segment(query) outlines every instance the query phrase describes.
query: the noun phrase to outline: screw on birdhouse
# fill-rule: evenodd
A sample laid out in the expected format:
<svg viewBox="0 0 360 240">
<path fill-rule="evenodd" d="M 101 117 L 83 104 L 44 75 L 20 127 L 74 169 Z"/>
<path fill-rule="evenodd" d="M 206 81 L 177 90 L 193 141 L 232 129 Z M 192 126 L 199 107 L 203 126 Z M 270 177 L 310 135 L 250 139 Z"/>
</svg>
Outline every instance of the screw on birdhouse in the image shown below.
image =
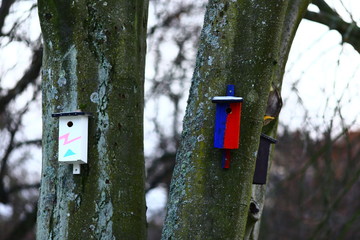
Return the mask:
<svg viewBox="0 0 360 240">
<path fill-rule="evenodd" d="M 212 98 L 212 102 L 216 104 L 215 124 L 214 135 L 214 147 L 217 148 L 222 149 L 222 168 L 227 169 L 230 167 L 230 149 L 235 149 L 239 148 L 240 130 L 241 110 L 242 106 L 243 98 L 239 97 L 235 97 L 235 89 L 234 85 L 227 85 L 226 96 L 216 96 Z"/>
<path fill-rule="evenodd" d="M 278 141 L 277 140 L 266 135 L 262 133 L 260 138 L 260 142 L 257 155 L 255 170 L 253 180 L 253 184 L 256 184 L 261 185 L 266 184 L 267 173 L 268 167 L 268 163 L 270 148 L 270 144 L 274 144 Z"/>
<path fill-rule="evenodd" d="M 52 114 L 52 117 L 59 117 L 59 126 L 58 161 L 61 163 L 73 164 L 73 174 L 80 174 L 80 164 L 87 164 L 88 140 L 88 119 L 91 114 L 79 111 L 71 112 L 56 113 Z"/>
</svg>

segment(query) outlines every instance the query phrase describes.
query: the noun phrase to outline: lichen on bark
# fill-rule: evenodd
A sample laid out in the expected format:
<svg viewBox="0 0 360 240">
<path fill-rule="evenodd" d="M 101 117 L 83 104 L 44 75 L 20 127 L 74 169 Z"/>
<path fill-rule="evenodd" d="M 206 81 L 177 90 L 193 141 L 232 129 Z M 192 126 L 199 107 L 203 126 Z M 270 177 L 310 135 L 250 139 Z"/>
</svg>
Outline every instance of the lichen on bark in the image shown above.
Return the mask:
<svg viewBox="0 0 360 240">
<path fill-rule="evenodd" d="M 162 239 L 244 239 L 245 235 L 252 189 L 252 180 L 257 152 L 267 100 L 278 66 L 274 63 L 279 63 L 283 33 L 289 1 L 254 1 L 248 0 L 238 1 L 210 0 L 208 4 L 203 27 L 197 59 L 184 122 L 181 145 L 178 151 L 171 187 L 166 219 Z M 213 130 L 215 110 L 215 105 L 211 101 L 211 97 L 225 95 L 226 84 L 236 84 L 235 94 L 244 98 L 241 125 L 240 149 L 231 151 L 232 158 L 230 170 L 221 169 L 221 150 L 213 148 Z"/>
<path fill-rule="evenodd" d="M 146 29 L 148 1 L 121 1 L 111 0 L 89 1 L 82 0 L 72 1 L 39 0 L 39 14 L 44 40 L 43 84 L 43 166 L 41 190 L 37 223 L 37 239 L 146 239 L 146 229 L 144 185 L 145 179 L 143 149 L 143 88 L 146 41 Z M 80 110 L 92 113 L 89 128 L 88 165 L 82 165 L 80 176 L 73 175 L 71 166 L 59 164 L 57 160 L 57 119 L 51 118 L 51 113 Z"/>
<path fill-rule="evenodd" d="M 281 30 L 280 47 L 277 60 L 273 63 L 276 67 L 271 79 L 272 83 L 271 91 L 278 91 L 280 94 L 286 65 L 288 57 L 296 31 L 303 17 L 307 10 L 307 8 L 311 1 L 309 0 L 289 0 L 289 3 L 285 12 L 285 19 Z M 259 236 L 261 217 L 265 203 L 266 185 L 260 186 L 254 185 L 252 192 L 252 198 L 259 208 L 258 218 L 254 219 L 250 218 L 252 214 L 249 210 L 249 215 L 248 219 L 251 219 L 247 223 L 245 239 L 256 240 Z M 279 118 L 277 116 L 275 120 L 262 128 L 262 133 L 272 136 L 276 136 Z M 271 163 L 274 146 L 272 146 L 271 149 L 269 161 L 270 161 L 269 170 L 271 167 Z"/>
</svg>

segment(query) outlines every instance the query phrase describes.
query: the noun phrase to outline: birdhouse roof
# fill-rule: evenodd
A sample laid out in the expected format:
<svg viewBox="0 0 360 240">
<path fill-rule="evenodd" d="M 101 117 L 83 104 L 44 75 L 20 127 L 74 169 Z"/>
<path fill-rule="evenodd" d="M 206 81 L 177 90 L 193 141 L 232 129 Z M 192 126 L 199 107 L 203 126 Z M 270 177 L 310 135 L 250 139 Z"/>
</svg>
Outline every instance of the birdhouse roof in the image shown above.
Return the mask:
<svg viewBox="0 0 360 240">
<path fill-rule="evenodd" d="M 261 137 L 264 139 L 268 140 L 269 142 L 273 144 L 277 143 L 277 140 L 263 133 L 261 133 Z"/>
<path fill-rule="evenodd" d="M 242 97 L 228 96 L 216 96 L 212 98 L 212 102 L 215 103 L 228 103 L 239 102 L 243 102 L 243 98 Z"/>
<path fill-rule="evenodd" d="M 56 117 L 71 116 L 91 116 L 92 114 L 87 112 L 83 112 L 75 111 L 73 112 L 68 112 L 54 113 L 53 112 L 52 117 Z"/>
</svg>

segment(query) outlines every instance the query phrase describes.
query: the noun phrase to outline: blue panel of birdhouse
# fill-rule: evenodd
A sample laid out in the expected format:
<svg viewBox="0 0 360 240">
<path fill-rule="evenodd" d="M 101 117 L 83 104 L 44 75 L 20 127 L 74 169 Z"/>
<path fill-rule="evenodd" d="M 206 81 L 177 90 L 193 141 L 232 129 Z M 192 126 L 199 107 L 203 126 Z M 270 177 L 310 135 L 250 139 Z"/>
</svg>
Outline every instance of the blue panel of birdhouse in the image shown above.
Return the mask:
<svg viewBox="0 0 360 240">
<path fill-rule="evenodd" d="M 229 107 L 229 103 L 217 103 L 216 108 L 215 124 L 214 139 L 214 147 L 217 148 L 223 148 L 224 144 L 224 139 L 226 127 L 227 117 L 226 109 L 230 108 Z"/>
</svg>

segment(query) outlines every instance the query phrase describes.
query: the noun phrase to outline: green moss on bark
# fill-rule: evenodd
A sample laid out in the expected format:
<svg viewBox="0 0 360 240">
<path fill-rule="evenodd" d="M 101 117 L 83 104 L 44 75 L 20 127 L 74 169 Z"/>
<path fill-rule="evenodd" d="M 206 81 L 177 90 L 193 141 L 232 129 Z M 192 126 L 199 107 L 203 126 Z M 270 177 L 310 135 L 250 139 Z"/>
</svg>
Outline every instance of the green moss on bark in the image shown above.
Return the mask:
<svg viewBox="0 0 360 240">
<path fill-rule="evenodd" d="M 149 1 L 117 1 L 113 0 L 91 1 L 80 0 L 75 2 L 44 0 L 39 0 L 39 13 L 44 39 L 45 51 L 43 69 L 43 123 L 44 127 L 43 146 L 43 174 L 37 226 L 37 239 L 146 239 L 146 230 L 144 183 L 145 179 L 143 149 L 143 91 L 147 9 Z M 74 111 L 78 109 L 93 113 L 89 123 L 89 142 L 88 165 L 82 165 L 81 175 L 72 175 L 72 166 L 62 165 L 57 162 L 57 119 L 51 118 L 51 112 Z"/>
<path fill-rule="evenodd" d="M 259 141 L 268 95 L 278 67 L 274 62 L 279 62 L 283 34 L 289 1 L 230 1 L 214 0 L 209 2 L 206 13 L 197 60 L 185 117 L 181 145 L 177 155 L 176 164 L 170 190 L 170 200 L 162 239 L 243 239 L 245 235 L 252 189 L 252 180 Z M 236 95 L 244 98 L 241 125 L 240 149 L 231 151 L 232 160 L 230 170 L 221 170 L 221 150 L 213 148 L 213 133 L 215 106 L 211 101 L 213 96 L 225 95 L 226 84 L 236 84 Z"/>
<path fill-rule="evenodd" d="M 292 43 L 295 36 L 296 31 L 301 20 L 307 9 L 307 7 L 311 1 L 309 0 L 290 0 L 285 14 L 285 20 L 283 23 L 281 31 L 280 48 L 277 59 L 273 63 L 275 67 L 276 67 L 272 77 L 272 88 L 277 88 L 270 91 L 275 91 L 281 92 L 281 88 L 286 64 Z M 247 223 L 245 239 L 257 240 L 259 236 L 260 220 L 263 210 L 265 201 L 266 185 L 263 186 L 253 186 L 252 196 L 252 200 L 256 203 L 259 209 L 259 211 L 255 219 L 252 215 L 253 215 L 249 210 L 249 215 L 248 219 L 250 219 Z M 278 124 L 278 118 L 277 118 L 269 124 L 263 127 L 262 132 L 268 135 L 272 136 L 276 136 Z M 269 169 L 271 166 L 271 158 L 274 147 L 272 145 L 270 156 L 270 160 Z"/>
</svg>

